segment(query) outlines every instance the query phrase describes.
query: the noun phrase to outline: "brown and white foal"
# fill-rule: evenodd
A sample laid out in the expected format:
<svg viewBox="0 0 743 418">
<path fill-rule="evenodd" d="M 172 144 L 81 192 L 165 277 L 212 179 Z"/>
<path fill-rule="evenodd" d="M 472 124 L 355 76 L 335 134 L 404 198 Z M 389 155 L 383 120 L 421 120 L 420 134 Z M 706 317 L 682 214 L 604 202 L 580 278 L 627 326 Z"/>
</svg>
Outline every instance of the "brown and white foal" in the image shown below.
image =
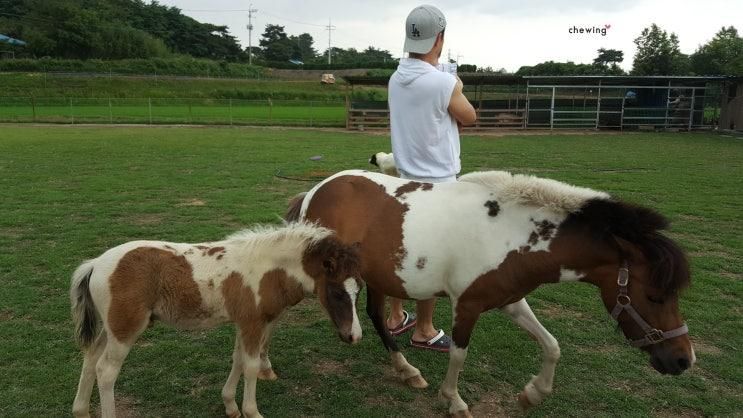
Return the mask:
<svg viewBox="0 0 743 418">
<path fill-rule="evenodd" d="M 285 309 L 296 304 L 308 293 L 317 294 L 344 342 L 357 343 L 362 336 L 355 305 L 361 284 L 359 277 L 360 263 L 356 246 L 345 245 L 328 229 L 305 223 L 296 223 L 283 227 L 266 227 L 239 232 L 223 241 L 200 244 L 173 243 L 158 241 L 134 241 L 110 249 L 97 258 L 83 263 L 74 273 L 70 292 L 76 337 L 84 351 L 84 361 L 73 411 L 76 417 L 89 417 L 89 403 L 94 381 L 98 383 L 103 418 L 115 416 L 113 387 L 125 358 L 139 336 L 153 321 L 158 320 L 185 329 L 209 328 L 227 322 L 234 322 L 237 330 L 232 369 L 222 392 L 227 415 L 233 417 L 240 415 L 235 399 L 236 386 L 242 373 L 246 376 L 242 412 L 246 417 L 260 417 L 255 398 L 256 378 L 276 379 L 266 352 L 271 329 Z"/>
</svg>

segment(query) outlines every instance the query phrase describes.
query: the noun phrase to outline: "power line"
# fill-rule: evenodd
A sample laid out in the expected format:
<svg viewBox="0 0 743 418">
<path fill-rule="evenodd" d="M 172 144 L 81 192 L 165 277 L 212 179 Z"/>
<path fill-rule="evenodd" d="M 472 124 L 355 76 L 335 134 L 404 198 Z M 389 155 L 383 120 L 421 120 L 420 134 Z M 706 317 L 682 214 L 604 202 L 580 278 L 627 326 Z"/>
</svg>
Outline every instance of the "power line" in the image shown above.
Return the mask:
<svg viewBox="0 0 743 418">
<path fill-rule="evenodd" d="M 331 42 L 331 34 L 332 30 L 335 30 L 335 26 L 332 25 L 329 17 L 328 25 L 325 27 L 328 32 L 328 64 L 331 64 L 332 49 Z"/>
<path fill-rule="evenodd" d="M 252 19 L 253 13 L 257 13 L 258 11 L 257 9 L 253 9 L 251 3 L 248 10 L 248 12 L 249 22 L 247 26 L 247 27 L 249 34 L 249 65 L 252 65 L 252 29 L 253 31 Z"/>
<path fill-rule="evenodd" d="M 283 17 L 270 13 L 264 11 L 263 13 L 268 16 L 293 23 L 298 24 L 310 26 L 326 28 L 326 25 L 322 25 L 318 24 L 299 21 L 294 20 Z"/>
</svg>

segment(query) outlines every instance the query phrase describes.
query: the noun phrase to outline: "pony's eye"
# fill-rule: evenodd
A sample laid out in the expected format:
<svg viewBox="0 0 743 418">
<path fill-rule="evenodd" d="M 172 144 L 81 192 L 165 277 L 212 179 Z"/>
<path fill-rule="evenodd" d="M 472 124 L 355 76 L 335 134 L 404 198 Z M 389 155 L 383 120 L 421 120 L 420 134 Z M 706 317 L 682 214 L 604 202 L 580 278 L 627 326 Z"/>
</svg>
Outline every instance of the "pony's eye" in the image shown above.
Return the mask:
<svg viewBox="0 0 743 418">
<path fill-rule="evenodd" d="M 652 296 L 648 295 L 647 298 L 650 302 L 657 304 L 661 304 L 665 303 L 665 299 L 660 297 Z"/>
</svg>

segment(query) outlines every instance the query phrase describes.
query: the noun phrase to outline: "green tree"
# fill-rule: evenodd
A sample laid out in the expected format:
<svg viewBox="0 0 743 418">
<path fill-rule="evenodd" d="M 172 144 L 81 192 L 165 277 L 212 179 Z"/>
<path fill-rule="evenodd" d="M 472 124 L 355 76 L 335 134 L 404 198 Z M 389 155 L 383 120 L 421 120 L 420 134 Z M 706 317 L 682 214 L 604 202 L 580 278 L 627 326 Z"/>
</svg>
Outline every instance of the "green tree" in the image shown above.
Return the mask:
<svg viewBox="0 0 743 418">
<path fill-rule="evenodd" d="M 570 75 L 592 75 L 597 74 L 597 70 L 593 65 L 587 64 L 579 64 L 569 61 L 565 63 L 559 62 L 548 61 L 532 66 L 523 66 L 514 74 L 524 76 L 549 75 L 553 76 Z"/>
<path fill-rule="evenodd" d="M 734 26 L 721 28 L 712 40 L 705 44 L 700 46 L 690 58 L 691 70 L 698 75 L 738 75 L 743 74 L 743 37 L 739 36 L 738 32 Z"/>
<path fill-rule="evenodd" d="M 293 48 L 292 58 L 297 58 L 304 62 L 311 62 L 317 55 L 317 51 L 313 48 L 314 41 L 313 37 L 307 33 L 303 33 L 298 36 L 292 35 L 288 37 L 292 44 Z"/>
<path fill-rule="evenodd" d="M 145 4 L 142 0 L 0 0 L 0 32 L 28 41 L 27 51 L 30 56 L 80 59 L 101 58 L 105 59 L 126 58 L 147 58 L 168 56 L 173 52 L 197 57 L 233 61 L 244 60 L 247 56 L 225 26 L 201 23 L 180 13 L 179 9 L 161 5 L 155 2 Z"/>
<path fill-rule="evenodd" d="M 597 57 L 593 60 L 593 65 L 596 69 L 598 74 L 607 75 L 623 75 L 624 71 L 619 67 L 618 63 L 622 63 L 624 59 L 623 52 L 619 50 L 600 48 L 597 52 Z"/>
<path fill-rule="evenodd" d="M 637 47 L 637 51 L 634 58 L 632 74 L 641 76 L 654 75 L 684 75 L 689 73 L 689 61 L 688 56 L 680 52 L 678 38 L 675 33 L 669 34 L 653 23 L 650 27 L 644 29 L 639 37 L 633 40 Z"/>
<path fill-rule="evenodd" d="M 262 52 L 263 58 L 267 61 L 285 62 L 292 58 L 296 58 L 296 43 L 289 39 L 284 30 L 284 26 L 268 24 L 259 42 Z"/>
</svg>

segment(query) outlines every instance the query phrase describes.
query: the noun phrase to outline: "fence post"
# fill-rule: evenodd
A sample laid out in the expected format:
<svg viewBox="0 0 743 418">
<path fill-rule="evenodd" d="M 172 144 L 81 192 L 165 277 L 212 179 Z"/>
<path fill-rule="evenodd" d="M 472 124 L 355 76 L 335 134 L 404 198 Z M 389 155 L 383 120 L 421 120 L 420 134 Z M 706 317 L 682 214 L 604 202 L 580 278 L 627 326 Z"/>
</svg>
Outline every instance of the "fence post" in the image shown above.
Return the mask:
<svg viewBox="0 0 743 418">
<path fill-rule="evenodd" d="M 71 97 L 70 100 L 70 108 L 71 124 L 75 125 L 74 124 L 74 118 L 73 105 L 73 101 Z"/>
<path fill-rule="evenodd" d="M 111 98 L 108 99 L 109 115 L 109 120 L 110 124 L 113 124 L 112 111 L 112 105 Z"/>
<path fill-rule="evenodd" d="M 525 97 L 525 115 L 523 128 L 525 129 L 528 128 L 529 122 L 530 101 L 529 94 L 529 81 L 527 80 L 526 92 Z"/>
<path fill-rule="evenodd" d="M 554 117 L 555 91 L 555 87 L 553 86 L 552 88 L 552 92 L 550 112 L 550 130 L 553 130 L 554 126 Z"/>
<path fill-rule="evenodd" d="M 31 98 L 32 110 L 32 121 L 35 122 L 36 122 L 36 112 L 35 101 L 35 97 L 32 96 Z"/>
<path fill-rule="evenodd" d="M 596 122 L 595 129 L 597 130 L 599 129 L 601 101 L 601 80 L 599 80 L 598 90 L 597 103 L 596 118 Z"/>
<path fill-rule="evenodd" d="M 229 101 L 229 120 L 231 127 L 233 124 L 232 107 L 232 98 L 230 98 Z"/>
<path fill-rule="evenodd" d="M 152 105 L 151 98 L 148 98 L 148 102 L 149 118 L 149 124 L 152 125 Z"/>
<path fill-rule="evenodd" d="M 688 131 L 691 131 L 693 123 L 693 118 L 695 102 L 696 88 L 692 88 L 692 93 L 690 106 L 689 110 L 689 114 Z"/>
<path fill-rule="evenodd" d="M 188 104 L 189 118 L 189 123 L 193 123 L 192 114 L 192 106 L 190 100 L 188 100 Z"/>
<path fill-rule="evenodd" d="M 272 101 L 270 97 L 268 98 L 269 112 L 269 123 L 271 123 L 272 119 Z"/>
<path fill-rule="evenodd" d="M 310 101 L 310 127 L 313 127 L 313 101 Z"/>
</svg>

